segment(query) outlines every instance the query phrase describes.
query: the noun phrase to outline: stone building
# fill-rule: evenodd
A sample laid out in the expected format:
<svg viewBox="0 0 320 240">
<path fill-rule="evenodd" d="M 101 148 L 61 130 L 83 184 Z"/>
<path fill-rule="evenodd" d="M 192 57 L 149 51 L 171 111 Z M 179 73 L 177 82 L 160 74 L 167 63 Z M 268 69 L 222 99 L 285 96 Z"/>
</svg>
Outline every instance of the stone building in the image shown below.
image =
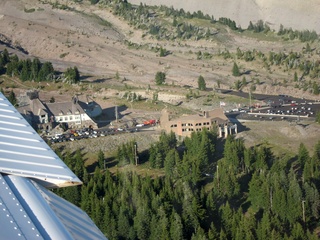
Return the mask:
<svg viewBox="0 0 320 240">
<path fill-rule="evenodd" d="M 228 119 L 221 108 L 218 108 L 213 110 L 203 112 L 203 114 L 199 114 L 183 116 L 175 119 L 170 119 L 170 113 L 165 109 L 162 110 L 160 120 L 160 127 L 168 133 L 172 131 L 178 136 L 185 137 L 190 136 L 194 132 L 202 131 L 204 127 L 209 130 L 216 128 L 218 129 L 220 137 L 227 136 L 228 134 L 232 134 L 232 129 L 234 129 L 234 132 L 237 133 L 237 125 L 231 125 Z"/>
</svg>

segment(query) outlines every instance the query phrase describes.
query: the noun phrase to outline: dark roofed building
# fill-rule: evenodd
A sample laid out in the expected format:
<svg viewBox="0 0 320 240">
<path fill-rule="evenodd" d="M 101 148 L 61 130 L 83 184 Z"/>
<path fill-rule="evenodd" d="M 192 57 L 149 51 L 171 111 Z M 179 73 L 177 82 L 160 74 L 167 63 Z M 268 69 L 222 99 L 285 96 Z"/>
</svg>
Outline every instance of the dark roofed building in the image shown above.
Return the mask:
<svg viewBox="0 0 320 240">
<path fill-rule="evenodd" d="M 90 126 L 94 128 L 98 126 L 92 119 L 92 118 L 100 115 L 102 111 L 101 107 L 95 102 L 91 102 L 87 103 L 79 101 L 77 97 L 72 98 L 69 102 L 61 102 L 47 103 L 43 102 L 39 99 L 37 94 L 26 94 L 27 98 L 24 99 L 24 104 L 17 109 L 24 117 L 33 127 L 40 128 L 44 128 L 50 130 L 60 123 L 64 123 L 71 127 L 77 128 L 86 127 Z"/>
</svg>

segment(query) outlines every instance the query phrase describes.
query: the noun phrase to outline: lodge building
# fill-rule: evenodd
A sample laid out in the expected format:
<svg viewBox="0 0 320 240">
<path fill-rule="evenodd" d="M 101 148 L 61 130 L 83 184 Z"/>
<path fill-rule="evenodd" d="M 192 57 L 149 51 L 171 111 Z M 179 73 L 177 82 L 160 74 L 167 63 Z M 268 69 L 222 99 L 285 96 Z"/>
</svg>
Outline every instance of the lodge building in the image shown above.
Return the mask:
<svg viewBox="0 0 320 240">
<path fill-rule="evenodd" d="M 221 108 L 218 108 L 210 111 L 206 111 L 201 114 L 189 115 L 180 117 L 172 120 L 170 114 L 167 109 L 163 109 L 161 113 L 160 122 L 160 127 L 168 133 L 172 131 L 178 136 L 185 137 L 189 137 L 193 132 L 197 132 L 202 131 L 205 127 L 207 130 L 211 130 L 217 128 L 219 132 L 219 137 L 225 137 L 229 134 L 232 134 L 232 129 L 237 134 L 237 125 L 233 125 L 231 124 Z"/>
</svg>

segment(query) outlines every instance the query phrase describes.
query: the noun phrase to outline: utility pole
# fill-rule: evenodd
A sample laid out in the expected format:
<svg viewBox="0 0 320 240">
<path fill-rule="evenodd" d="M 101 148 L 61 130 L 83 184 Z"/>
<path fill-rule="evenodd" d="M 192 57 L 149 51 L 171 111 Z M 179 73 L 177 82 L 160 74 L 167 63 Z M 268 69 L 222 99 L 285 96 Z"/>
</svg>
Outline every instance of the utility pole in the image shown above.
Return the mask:
<svg viewBox="0 0 320 240">
<path fill-rule="evenodd" d="M 218 188 L 220 188 L 219 179 L 219 168 L 217 164 L 217 178 L 218 184 Z"/>
<path fill-rule="evenodd" d="M 270 187 L 270 206 L 272 210 L 273 204 L 273 200 L 272 191 L 272 187 Z"/>
<path fill-rule="evenodd" d="M 115 114 L 116 122 L 118 122 L 118 107 L 116 104 L 115 109 Z"/>
<path fill-rule="evenodd" d="M 138 165 L 138 161 L 137 150 L 137 144 L 135 141 L 134 148 L 135 161 L 136 167 Z"/>
<path fill-rule="evenodd" d="M 249 108 L 250 110 L 252 105 L 251 94 L 251 88 L 249 91 L 249 102 L 250 106 L 249 104 Z"/>
<path fill-rule="evenodd" d="M 302 200 L 302 208 L 303 214 L 303 218 L 304 226 L 306 221 L 305 216 L 305 200 Z"/>
</svg>

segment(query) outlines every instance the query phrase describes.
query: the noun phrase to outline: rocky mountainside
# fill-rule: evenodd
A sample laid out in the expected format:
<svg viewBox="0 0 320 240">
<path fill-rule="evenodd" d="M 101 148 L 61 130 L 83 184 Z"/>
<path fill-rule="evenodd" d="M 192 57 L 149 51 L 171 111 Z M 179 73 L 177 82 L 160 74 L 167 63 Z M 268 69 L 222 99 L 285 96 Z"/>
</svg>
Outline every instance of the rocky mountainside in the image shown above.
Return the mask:
<svg viewBox="0 0 320 240">
<path fill-rule="evenodd" d="M 200 10 L 205 14 L 213 15 L 215 18 L 224 17 L 232 19 L 243 28 L 247 28 L 250 21 L 255 22 L 262 20 L 270 25 L 271 28 L 278 29 L 281 23 L 286 28 L 291 28 L 295 30 L 314 30 L 319 33 L 320 31 L 320 20 L 319 16 L 320 10 L 320 1 L 316 0 L 308 0 L 304 1 L 298 0 L 284 0 L 280 1 L 274 0 L 236 0 L 238 1 L 230 0 L 200 0 L 196 1 L 192 0 L 186 0 L 182 1 L 178 0 L 160 0 L 156 1 L 152 0 L 129 0 L 130 3 L 137 4 L 141 2 L 150 5 L 161 5 L 172 6 L 176 9 L 182 8 L 186 11 L 194 12 Z"/>
<path fill-rule="evenodd" d="M 1 0 L 0 5 L 0 51 L 9 46 L 9 53 L 18 53 L 19 57 L 37 57 L 42 61 L 50 61 L 57 70 L 63 72 L 69 67 L 77 66 L 83 78 L 87 81 L 95 81 L 105 83 L 105 88 L 110 84 L 111 80 L 115 80 L 124 87 L 132 86 L 143 90 L 149 85 L 155 89 L 160 87 L 155 85 L 155 76 L 158 71 L 166 72 L 166 84 L 181 87 L 180 89 L 163 89 L 171 94 L 186 96 L 185 87 L 197 88 L 197 80 L 200 75 L 204 77 L 207 89 L 234 87 L 236 82 L 242 81 L 242 77 L 248 82 L 246 92 L 253 84 L 256 92 L 268 94 L 281 94 L 285 92 L 293 96 L 298 96 L 307 98 L 310 92 L 309 79 L 296 87 L 293 82 L 295 70 L 300 77 L 304 74 L 296 65 L 294 69 L 288 69 L 287 61 L 294 62 L 286 57 L 289 53 L 300 52 L 306 48 L 307 43 L 296 40 L 289 41 L 288 36 L 280 36 L 271 32 L 256 35 L 249 31 L 243 32 L 234 31 L 222 24 L 212 24 L 210 20 L 198 19 L 183 19 L 178 21 L 187 21 L 186 25 L 180 23 L 181 27 L 195 25 L 199 23 L 200 27 L 193 27 L 193 33 L 183 28 L 183 36 L 189 34 L 193 37 L 183 39 L 176 37 L 177 33 L 169 31 L 173 24 L 173 16 L 166 16 L 163 11 L 154 16 L 150 12 L 137 14 L 134 21 L 125 20 L 125 16 L 139 10 L 127 10 L 126 14 L 121 15 L 110 2 L 102 0 L 94 6 L 87 0 L 80 1 L 58 0 Z M 222 10 L 227 11 L 225 16 L 239 21 L 232 16 L 228 16 L 229 12 L 247 19 L 243 22 L 248 23 L 252 18 L 260 19 L 262 9 L 269 8 L 270 3 L 258 2 L 241 0 L 234 4 L 217 0 L 212 4 L 207 0 L 202 0 L 208 10 L 215 9 L 214 18 L 224 16 Z M 304 61 L 317 62 L 319 58 L 319 42 L 315 41 L 309 44 L 310 54 L 306 53 L 295 61 L 295 65 Z M 305 13 L 305 17 L 300 17 L 299 22 L 308 26 L 313 22 L 308 20 L 319 7 L 314 1 L 310 0 L 312 8 L 306 15 L 307 9 L 300 7 L 299 14 L 288 13 L 287 18 Z M 234 55 L 239 49 L 249 55 L 254 54 L 255 61 L 248 61 Z M 183 1 L 183 8 L 195 11 L 200 8 L 201 4 L 196 4 L 190 1 Z M 284 58 L 279 65 L 269 61 L 271 51 L 277 53 Z M 241 70 L 245 74 L 240 78 L 232 75 L 232 70 L 235 59 Z M 156 35 L 149 32 L 152 27 L 159 31 L 168 28 L 168 32 Z M 299 4 L 294 0 L 288 9 L 298 9 Z M 168 54 L 161 57 L 159 53 L 160 48 L 165 49 Z M 284 17 L 284 11 L 277 7 L 280 16 Z M 199 38 L 193 35 L 205 30 Z M 162 5 L 163 0 L 156 2 Z M 272 7 L 280 6 L 279 2 Z M 203 37 L 208 34 L 209 38 Z M 281 7 L 285 9 L 285 4 Z"/>
</svg>

